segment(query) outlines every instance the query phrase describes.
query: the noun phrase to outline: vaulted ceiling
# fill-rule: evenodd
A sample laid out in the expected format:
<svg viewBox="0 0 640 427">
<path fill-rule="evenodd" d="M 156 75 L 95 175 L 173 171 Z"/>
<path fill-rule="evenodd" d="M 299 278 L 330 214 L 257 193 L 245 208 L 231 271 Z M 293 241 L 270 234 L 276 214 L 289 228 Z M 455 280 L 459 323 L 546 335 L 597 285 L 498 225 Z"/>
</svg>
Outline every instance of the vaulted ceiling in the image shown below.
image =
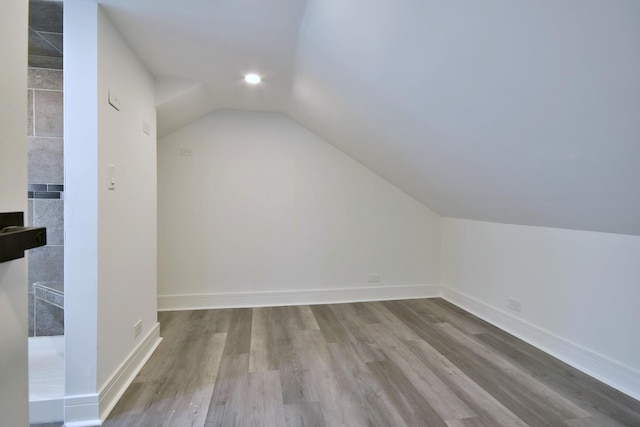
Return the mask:
<svg viewBox="0 0 640 427">
<path fill-rule="evenodd" d="M 218 109 L 284 112 L 443 216 L 500 222 L 632 234 L 640 234 L 640 3 L 636 0 L 485 1 L 459 0 L 135 0 L 100 0 L 103 7 L 157 79 L 158 132 L 162 137 Z M 263 82 L 253 88 L 243 83 L 242 76 L 252 70 L 263 76 Z"/>
</svg>

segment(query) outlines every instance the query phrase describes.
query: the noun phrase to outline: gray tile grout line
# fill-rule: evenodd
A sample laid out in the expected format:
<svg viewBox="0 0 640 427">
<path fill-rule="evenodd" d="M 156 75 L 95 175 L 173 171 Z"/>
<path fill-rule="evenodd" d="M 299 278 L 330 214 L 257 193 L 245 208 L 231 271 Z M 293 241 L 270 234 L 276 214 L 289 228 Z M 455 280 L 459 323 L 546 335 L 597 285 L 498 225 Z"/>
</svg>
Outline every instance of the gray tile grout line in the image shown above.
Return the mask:
<svg viewBox="0 0 640 427">
<path fill-rule="evenodd" d="M 62 89 L 44 89 L 28 87 L 29 90 L 37 91 L 54 92 L 59 92 L 63 93 L 65 91 Z"/>
<path fill-rule="evenodd" d="M 35 132 L 36 123 L 36 111 L 35 94 L 35 90 L 31 89 L 33 91 L 32 98 L 32 109 L 33 125 L 33 129 L 32 133 L 35 137 L 36 131 Z"/>
<path fill-rule="evenodd" d="M 28 138 L 48 139 L 59 139 L 64 140 L 64 137 L 59 137 L 43 136 L 39 136 L 31 135 L 33 136 L 28 136 Z M 34 121 L 34 127 L 35 125 L 35 119 Z"/>
<path fill-rule="evenodd" d="M 31 131 L 32 135 L 35 135 L 35 92 L 33 89 L 29 89 L 32 91 L 31 97 L 31 101 L 32 123 L 32 129 Z"/>
<path fill-rule="evenodd" d="M 63 70 L 59 69 L 51 68 L 39 67 L 29 66 L 28 69 L 46 70 L 48 70 L 56 72 L 63 72 Z M 53 33 L 56 34 L 58 33 Z"/>
</svg>

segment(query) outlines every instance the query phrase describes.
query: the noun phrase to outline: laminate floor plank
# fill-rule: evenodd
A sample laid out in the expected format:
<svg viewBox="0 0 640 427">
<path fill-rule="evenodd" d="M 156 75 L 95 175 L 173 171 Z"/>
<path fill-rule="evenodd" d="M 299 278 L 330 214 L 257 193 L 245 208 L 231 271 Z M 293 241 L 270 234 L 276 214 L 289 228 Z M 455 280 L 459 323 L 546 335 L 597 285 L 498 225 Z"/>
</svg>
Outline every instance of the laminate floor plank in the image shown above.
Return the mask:
<svg viewBox="0 0 640 427">
<path fill-rule="evenodd" d="M 366 324 L 349 304 L 337 304 L 330 307 L 332 315 L 331 320 L 336 324 L 334 328 L 341 327 L 344 331 L 344 341 L 369 343 L 373 341 L 364 328 L 363 328 Z"/>
<path fill-rule="evenodd" d="M 308 402 L 317 402 L 318 399 L 313 388 L 309 387 L 309 378 L 308 363 L 302 358 L 305 352 L 306 344 L 301 344 L 302 339 L 296 333 L 290 342 L 284 342 L 280 344 L 279 353 L 279 362 L 278 369 L 280 376 L 283 404 L 287 405 Z"/>
<path fill-rule="evenodd" d="M 271 346 L 277 359 L 277 363 L 272 364 L 277 368 L 281 363 L 283 358 L 277 353 L 282 349 L 288 349 L 299 332 L 308 331 L 312 331 L 320 333 L 320 329 L 309 306 L 294 306 L 290 307 L 282 307 L 266 308 L 264 312 L 266 319 L 260 323 L 266 324 L 269 330 L 265 335 L 269 337 Z M 284 357 L 288 356 L 285 353 Z"/>
<path fill-rule="evenodd" d="M 502 379 L 510 382 L 526 390 L 528 400 L 535 400 L 535 407 L 543 407 L 548 416 L 552 412 L 556 415 L 558 420 L 591 416 L 589 412 L 575 404 L 564 396 L 532 377 L 500 355 L 492 351 L 474 338 L 463 334 L 448 324 L 443 324 L 438 326 L 445 330 L 451 338 L 467 348 L 476 357 L 484 362 L 484 366 L 491 366 L 501 374 Z"/>
<path fill-rule="evenodd" d="M 366 362 L 387 360 L 384 354 L 376 343 L 370 332 L 369 326 L 378 323 L 378 318 L 362 303 L 359 310 L 352 304 L 335 304 L 330 307 L 334 315 L 333 320 L 344 327 L 347 333 L 345 334 L 360 356 Z M 367 322 L 376 318 L 376 323 Z M 364 312 L 365 317 L 361 316 Z"/>
<path fill-rule="evenodd" d="M 280 426 L 284 425 L 284 413 L 282 393 L 281 388 L 280 375 L 278 371 L 268 371 L 266 372 L 256 372 L 248 374 L 248 381 L 246 393 L 243 397 L 246 406 L 244 409 L 246 416 L 243 420 L 243 426 L 253 426 L 258 427 L 266 425 Z"/>
<path fill-rule="evenodd" d="M 345 325 L 339 323 L 335 318 L 334 313 L 329 305 L 320 305 L 311 307 L 312 312 L 321 331 L 324 336 L 327 343 L 343 342 L 351 339 L 349 334 L 345 328 Z"/>
<path fill-rule="evenodd" d="M 628 425 L 640 425 L 640 403 L 618 391 L 598 381 L 583 374 L 576 369 L 550 356 L 521 340 L 502 332 L 501 334 L 483 334 L 477 336 L 482 342 L 536 379 L 557 390 L 569 399 L 595 415 L 603 415 L 612 420 Z"/>
<path fill-rule="evenodd" d="M 318 402 L 310 402 L 312 403 L 290 404 L 284 404 L 285 424 L 286 427 L 323 427 L 327 425 Z"/>
<path fill-rule="evenodd" d="M 368 364 L 376 379 L 381 383 L 393 404 L 396 409 L 404 420 L 407 426 L 413 426 L 422 424 L 437 427 L 446 427 L 446 424 L 425 398 L 413 385 L 400 369 L 391 362 L 372 362 Z"/>
<path fill-rule="evenodd" d="M 249 354 L 241 354 L 239 355 L 224 355 L 219 366 L 216 380 L 214 384 L 214 389 L 211 400 L 213 402 L 224 403 L 234 401 L 236 391 L 246 386 L 246 384 L 241 384 L 239 380 L 243 380 L 248 379 L 249 369 Z"/>
<path fill-rule="evenodd" d="M 307 369 L 304 375 L 305 394 L 312 401 L 316 399 L 328 426 L 352 426 L 364 425 L 356 420 L 358 413 L 353 402 L 352 396 L 345 394 L 340 385 L 340 379 L 333 363 L 329 350 L 329 346 L 322 331 L 299 331 L 295 344 L 299 350 L 301 365 Z"/>
<path fill-rule="evenodd" d="M 328 344 L 322 331 L 299 331 L 291 342 L 296 352 L 292 353 L 290 361 L 292 365 L 304 369 L 319 371 L 330 371 L 332 367 L 330 356 L 328 350 Z"/>
<path fill-rule="evenodd" d="M 247 399 L 249 380 L 249 353 L 244 354 L 232 354 L 223 356 L 219 368 L 217 377 L 206 417 L 205 426 L 243 426 L 246 419 L 252 417 L 250 403 Z"/>
<path fill-rule="evenodd" d="M 436 300 L 424 299 L 407 301 L 407 305 L 417 312 L 427 316 L 432 316 L 440 320 L 438 323 L 449 323 L 465 333 L 471 335 L 488 332 L 487 328 L 474 317 L 465 315 L 459 312 L 453 311 L 450 307 L 439 304 Z"/>
<path fill-rule="evenodd" d="M 158 313 L 163 341 L 130 385 L 103 425 L 109 427 L 239 426 L 292 427 L 438 426 L 445 427 L 603 427 L 640 426 L 640 403 L 441 299 L 414 300 L 244 309 L 201 310 Z"/>
<path fill-rule="evenodd" d="M 610 427 L 622 427 L 632 425 L 636 426 L 639 424 L 624 424 L 619 422 L 604 415 L 599 414 L 590 417 L 578 419 L 574 419 L 565 421 L 565 426 L 570 427 L 599 427 L 603 426 Z"/>
<path fill-rule="evenodd" d="M 348 406 L 354 410 L 345 419 L 346 424 L 351 425 L 404 426 L 403 418 L 384 389 L 384 385 L 370 368 L 361 358 L 351 343 L 329 343 L 329 348 L 342 396 L 346 396 L 353 402 Z"/>
<path fill-rule="evenodd" d="M 249 354 L 250 350 L 251 333 L 253 309 L 243 308 L 241 309 L 233 309 L 230 316 L 228 330 L 227 341 L 225 344 L 224 355 L 234 355 Z"/>
<path fill-rule="evenodd" d="M 283 369 L 279 370 L 281 385 L 283 404 L 297 404 L 318 402 L 319 400 L 318 394 L 316 388 L 313 386 L 310 371 L 306 370 L 294 370 Z"/>
<path fill-rule="evenodd" d="M 167 425 L 202 426 L 207 411 L 227 333 L 211 333 L 205 329 L 204 334 L 192 325 L 205 313 L 184 312 L 162 316 L 166 319 L 165 339 L 134 381 L 112 413 L 105 426 L 153 425 L 159 419 Z M 182 328 L 174 328 L 178 324 L 182 324 Z"/>
<path fill-rule="evenodd" d="M 397 336 L 399 339 L 407 341 L 421 338 L 410 325 L 409 325 L 390 311 L 384 303 L 378 302 L 372 302 L 367 304 L 367 307 L 380 319 L 380 323 L 382 323 L 392 330 L 393 334 Z"/>
<path fill-rule="evenodd" d="M 383 324 L 369 326 L 376 331 L 376 336 L 380 347 L 394 367 L 400 370 L 402 374 L 411 384 L 426 400 L 426 404 L 432 407 L 442 420 L 462 419 L 477 416 L 474 412 L 437 376 L 409 349 L 406 343 L 394 336 Z"/>
<path fill-rule="evenodd" d="M 175 372 L 176 377 L 182 379 L 173 383 L 173 387 L 169 387 L 174 397 L 171 402 L 168 420 L 170 425 L 200 427 L 204 425 L 221 361 L 227 333 L 217 333 L 210 336 L 209 340 L 202 339 L 201 342 L 206 342 L 206 345 L 193 345 L 189 350 L 190 357 L 186 359 L 181 372 Z"/>
<path fill-rule="evenodd" d="M 250 345 L 250 362 L 249 372 L 255 372 L 268 371 L 278 369 L 279 362 L 278 347 L 278 334 L 281 333 L 281 326 L 273 323 L 273 309 L 269 308 L 257 308 L 253 310 Z"/>
<path fill-rule="evenodd" d="M 480 427 L 493 426 L 489 420 L 483 419 L 480 417 L 469 418 L 452 420 L 447 421 L 447 427 Z"/>
<path fill-rule="evenodd" d="M 419 314 L 398 302 L 388 302 L 384 305 L 398 317 L 402 318 L 419 334 L 440 353 L 451 361 L 470 377 L 528 425 L 535 426 L 561 425 L 565 419 L 588 416 L 587 412 L 577 407 L 563 397 L 549 389 L 544 387 L 530 376 L 525 383 L 520 380 L 527 377 L 523 375 L 513 366 L 507 363 L 497 355 L 487 353 L 480 343 L 449 325 L 444 323 L 434 325 L 421 321 Z"/>
<path fill-rule="evenodd" d="M 349 304 L 353 309 L 357 315 L 361 318 L 363 322 L 368 324 L 377 323 L 381 323 L 380 319 L 376 315 L 371 309 L 369 303 L 353 303 Z"/>
<path fill-rule="evenodd" d="M 293 306 L 283 307 L 285 314 L 284 318 L 290 331 L 303 330 L 319 330 L 320 328 L 312 311 L 310 306 L 306 305 L 304 306 Z"/>
<path fill-rule="evenodd" d="M 488 425 L 496 427 L 523 427 L 527 425 L 478 384 L 470 378 L 455 365 L 422 340 L 408 342 L 407 345 L 422 362 L 426 366 L 436 375 L 475 413 Z"/>
</svg>

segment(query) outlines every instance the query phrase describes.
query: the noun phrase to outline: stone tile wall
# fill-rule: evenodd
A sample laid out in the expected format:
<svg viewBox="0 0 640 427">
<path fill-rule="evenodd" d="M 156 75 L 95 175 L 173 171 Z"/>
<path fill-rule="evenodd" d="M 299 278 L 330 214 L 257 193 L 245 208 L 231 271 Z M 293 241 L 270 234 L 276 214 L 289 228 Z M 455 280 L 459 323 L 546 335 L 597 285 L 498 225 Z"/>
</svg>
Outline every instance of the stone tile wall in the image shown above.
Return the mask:
<svg viewBox="0 0 640 427">
<path fill-rule="evenodd" d="M 28 127 L 28 171 L 29 181 L 28 195 L 29 199 L 28 216 L 30 225 L 47 226 L 47 246 L 29 251 L 29 336 L 64 335 L 63 281 L 64 251 L 64 212 L 63 208 L 64 198 L 63 147 L 64 128 L 63 87 L 63 75 L 61 70 L 34 68 L 29 68 L 28 87 L 29 122 Z M 55 298 L 50 297 L 54 293 L 58 296 Z"/>
</svg>

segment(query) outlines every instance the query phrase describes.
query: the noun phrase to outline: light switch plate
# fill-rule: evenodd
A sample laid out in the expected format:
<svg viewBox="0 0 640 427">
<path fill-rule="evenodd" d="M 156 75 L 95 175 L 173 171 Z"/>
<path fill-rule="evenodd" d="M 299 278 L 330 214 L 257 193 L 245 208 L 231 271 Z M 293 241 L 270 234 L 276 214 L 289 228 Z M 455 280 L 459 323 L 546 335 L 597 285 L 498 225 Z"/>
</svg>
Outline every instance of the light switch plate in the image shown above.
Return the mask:
<svg viewBox="0 0 640 427">
<path fill-rule="evenodd" d="M 108 100 L 109 98 L 109 103 L 112 107 L 118 111 L 120 111 L 121 107 L 120 99 L 118 95 L 116 94 L 114 90 L 110 89 L 109 90 L 109 95 Z"/>
<path fill-rule="evenodd" d="M 108 190 L 115 190 L 115 166 L 112 164 L 108 164 Z"/>
</svg>

